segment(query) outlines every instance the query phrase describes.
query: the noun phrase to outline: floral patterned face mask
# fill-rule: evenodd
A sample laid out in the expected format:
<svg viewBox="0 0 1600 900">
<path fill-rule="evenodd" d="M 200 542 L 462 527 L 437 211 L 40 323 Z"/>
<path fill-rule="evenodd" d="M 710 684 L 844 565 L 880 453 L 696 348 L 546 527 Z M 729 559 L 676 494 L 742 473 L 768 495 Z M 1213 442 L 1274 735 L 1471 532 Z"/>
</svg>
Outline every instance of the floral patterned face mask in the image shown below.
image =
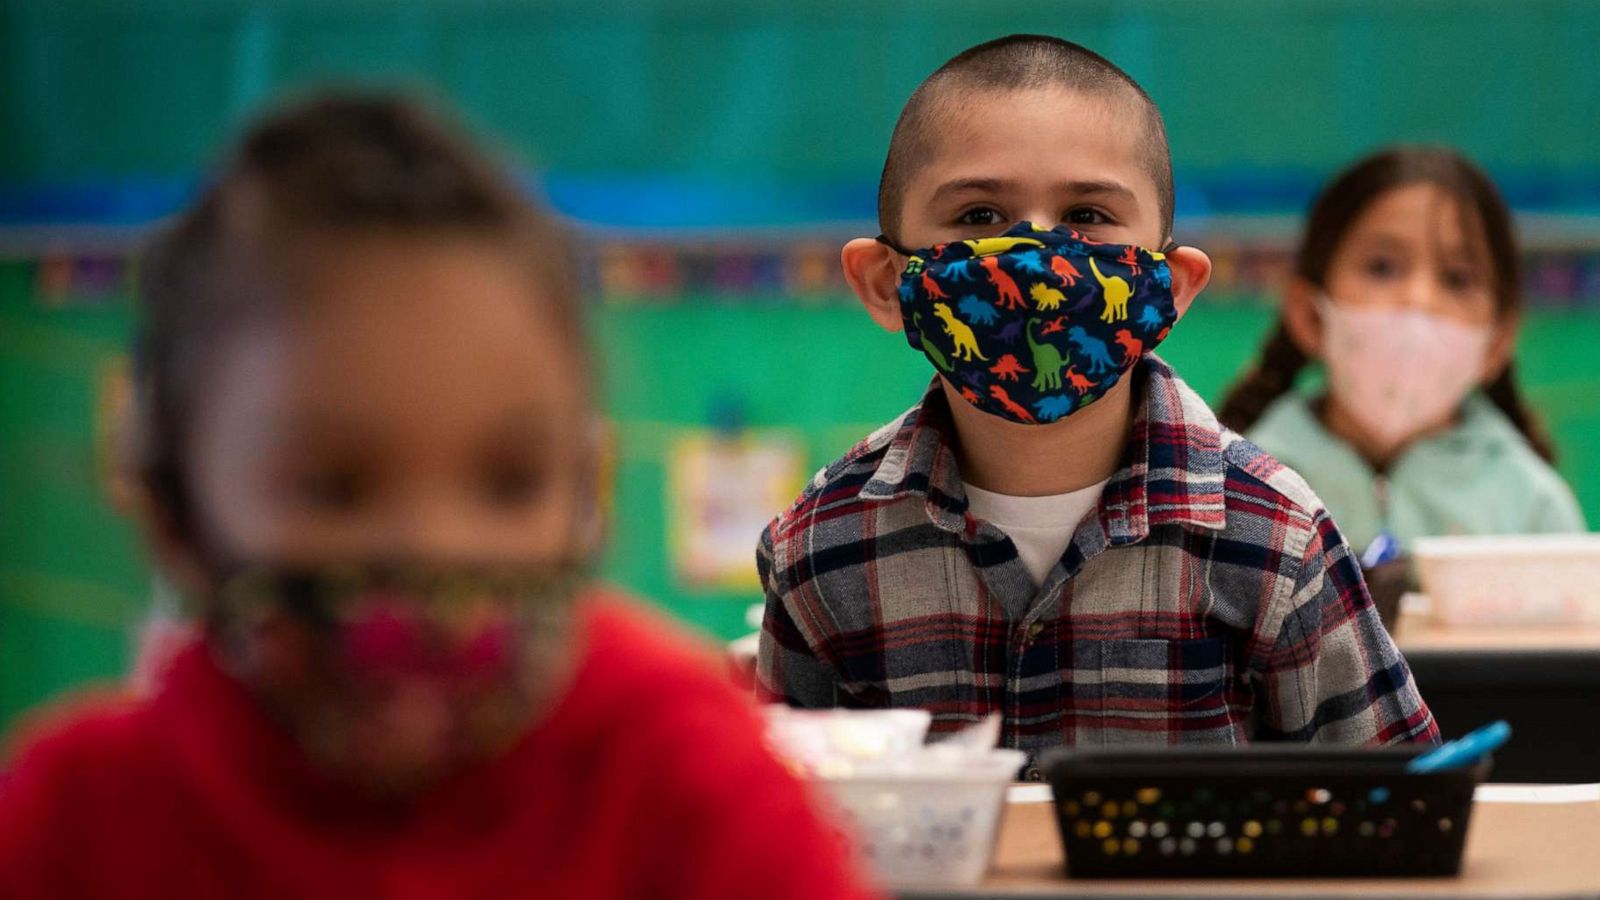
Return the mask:
<svg viewBox="0 0 1600 900">
<path fill-rule="evenodd" d="M 1112 388 L 1146 352 L 1165 339 L 1177 318 L 1169 266 L 1163 253 L 1134 246 L 1098 243 L 1066 228 L 1042 229 L 1021 221 L 999 237 L 954 241 L 908 252 L 880 234 L 879 240 L 909 258 L 897 288 L 906 337 L 974 407 L 1014 422 L 1033 425 L 1056 421 L 1088 406 Z"/>
<path fill-rule="evenodd" d="M 505 751 L 525 732 L 566 671 L 574 599 L 585 577 L 582 565 L 510 568 L 383 564 L 309 569 L 251 567 L 224 580 L 209 607 L 209 640 L 222 665 L 256 695 L 318 768 L 335 777 L 381 794 L 406 793 L 474 762 Z"/>
</svg>

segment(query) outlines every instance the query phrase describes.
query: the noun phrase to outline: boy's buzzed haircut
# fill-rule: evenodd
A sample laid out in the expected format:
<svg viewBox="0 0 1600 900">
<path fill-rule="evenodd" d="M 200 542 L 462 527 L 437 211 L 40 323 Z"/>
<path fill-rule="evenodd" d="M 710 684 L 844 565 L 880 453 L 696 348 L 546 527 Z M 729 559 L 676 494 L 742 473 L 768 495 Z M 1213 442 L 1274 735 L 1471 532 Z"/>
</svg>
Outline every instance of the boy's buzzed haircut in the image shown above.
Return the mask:
<svg viewBox="0 0 1600 900">
<path fill-rule="evenodd" d="M 1113 63 L 1081 45 L 1046 35 L 1019 34 L 996 39 L 973 47 L 952 58 L 922 82 L 907 101 L 893 131 L 878 193 L 880 231 L 898 240 L 906 185 L 931 154 L 946 104 L 963 96 L 985 91 L 1058 87 L 1117 100 L 1142 117 L 1146 138 L 1139 147 L 1146 168 L 1157 189 L 1164 238 L 1170 236 L 1173 225 L 1174 189 L 1169 145 L 1160 111 L 1141 86 Z"/>
</svg>

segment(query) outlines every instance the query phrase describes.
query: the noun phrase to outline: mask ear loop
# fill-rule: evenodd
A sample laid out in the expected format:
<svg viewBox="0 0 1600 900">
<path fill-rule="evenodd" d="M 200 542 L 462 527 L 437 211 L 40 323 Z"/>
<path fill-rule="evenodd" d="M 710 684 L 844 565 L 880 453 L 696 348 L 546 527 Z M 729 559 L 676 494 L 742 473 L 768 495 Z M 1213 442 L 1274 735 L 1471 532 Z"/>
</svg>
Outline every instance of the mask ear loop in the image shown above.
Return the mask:
<svg viewBox="0 0 1600 900">
<path fill-rule="evenodd" d="M 1165 244 L 1158 251 L 1164 254 L 1169 254 L 1180 247 L 1176 240 L 1170 237 Z"/>
<path fill-rule="evenodd" d="M 885 234 L 880 233 L 873 239 L 903 256 L 911 257 L 913 253 Z"/>
</svg>

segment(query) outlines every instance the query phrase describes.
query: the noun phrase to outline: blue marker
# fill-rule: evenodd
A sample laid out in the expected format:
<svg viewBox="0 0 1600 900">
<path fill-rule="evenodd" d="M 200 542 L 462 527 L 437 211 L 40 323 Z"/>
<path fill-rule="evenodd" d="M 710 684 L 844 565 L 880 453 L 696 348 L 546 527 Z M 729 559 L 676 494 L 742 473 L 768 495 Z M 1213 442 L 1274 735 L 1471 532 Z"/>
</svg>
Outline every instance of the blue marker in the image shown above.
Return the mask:
<svg viewBox="0 0 1600 900">
<path fill-rule="evenodd" d="M 1400 542 L 1386 528 L 1376 536 L 1361 556 L 1360 562 L 1363 567 L 1369 569 L 1398 558 L 1401 554 Z"/>
<path fill-rule="evenodd" d="M 1511 735 L 1511 727 L 1503 719 L 1475 730 L 1459 739 L 1450 742 L 1410 760 L 1406 771 L 1414 773 L 1431 772 L 1473 766 L 1505 743 Z"/>
</svg>

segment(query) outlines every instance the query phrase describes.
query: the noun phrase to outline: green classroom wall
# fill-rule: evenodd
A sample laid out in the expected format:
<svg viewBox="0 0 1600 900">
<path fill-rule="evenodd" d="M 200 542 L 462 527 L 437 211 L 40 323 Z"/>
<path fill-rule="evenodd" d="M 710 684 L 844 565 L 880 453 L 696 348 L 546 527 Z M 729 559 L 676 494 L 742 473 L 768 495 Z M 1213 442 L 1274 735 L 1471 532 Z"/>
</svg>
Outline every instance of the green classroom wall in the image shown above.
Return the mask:
<svg viewBox="0 0 1600 900">
<path fill-rule="evenodd" d="M 674 437 L 707 424 L 714 405 L 734 396 L 744 404 L 751 428 L 782 428 L 803 441 L 811 465 L 820 466 L 915 400 L 930 374 L 926 362 L 839 297 L 836 303 L 808 308 L 689 300 L 672 307 L 595 306 L 592 321 L 603 363 L 606 401 L 619 441 L 613 547 L 605 564 L 606 575 L 720 639 L 740 635 L 752 593 L 705 593 L 688 590 L 674 581 L 666 548 L 665 451 Z M 149 578 L 130 527 L 111 509 L 101 491 L 94 425 L 101 373 L 120 356 L 131 318 L 125 299 L 90 308 L 54 308 L 37 299 L 29 265 L 0 263 L 0 483 L 0 732 L 16 714 L 54 692 L 89 679 L 113 678 L 123 670 L 134 631 L 149 606 Z M 1531 398 L 1552 423 L 1563 454 L 1562 470 L 1577 490 L 1590 521 L 1600 521 L 1600 384 L 1591 350 L 1600 343 L 1600 314 L 1540 312 L 1528 321 L 1520 357 Z M 1172 335 L 1162 352 L 1204 396 L 1213 401 L 1246 361 L 1270 322 L 1270 308 L 1258 300 L 1208 296 Z M 686 358 L 718 360 L 714 370 L 686 364 Z"/>
<path fill-rule="evenodd" d="M 1166 114 L 1178 171 L 1327 171 L 1379 143 L 1402 139 L 1452 142 L 1497 170 L 1561 176 L 1599 171 L 1600 80 L 1592 57 L 1600 42 L 1600 5 L 1573 0 L 1510 4 L 1495 0 L 1306 0 L 1302 2 L 1125 0 L 1005 6 L 961 0 L 702 0 L 435 0 L 417 3 L 211 0 L 154 0 L 134 6 L 112 0 L 0 2 L 0 187 L 86 180 L 190 178 L 263 101 L 329 78 L 429 86 L 502 141 L 513 156 L 563 171 L 754 175 L 803 184 L 874 178 L 898 106 L 920 77 L 962 46 L 1015 30 L 1046 31 L 1076 39 L 1115 58 L 1148 87 Z M 668 306 L 595 305 L 592 317 L 620 447 L 610 577 L 722 639 L 740 634 L 752 594 L 692 592 L 673 582 L 667 557 L 663 453 L 676 436 L 707 423 L 715 404 L 738 397 L 752 427 L 788 429 L 818 466 L 915 400 L 929 373 L 923 360 L 839 298 L 813 306 L 687 298 Z M 0 262 L 0 735 L 22 710 L 67 687 L 121 673 L 136 625 L 149 604 L 149 577 L 129 525 L 113 512 L 99 490 L 94 418 L 101 375 L 120 355 L 131 322 L 126 300 L 56 309 L 36 298 L 31 264 Z M 1538 311 L 1526 324 L 1521 361 L 1531 398 L 1553 423 L 1569 477 L 1591 521 L 1600 521 L 1599 311 Z M 1207 296 L 1162 350 L 1204 395 L 1213 400 L 1254 349 L 1272 314 L 1263 299 Z"/>
<path fill-rule="evenodd" d="M 1015 4 L 953 0 L 417 0 L 275 0 L 6 0 L 0 17 L 0 179 L 71 179 L 120 174 L 189 175 L 262 103 L 284 90 L 334 79 L 424 85 L 448 98 L 522 154 L 552 169 L 770 175 L 790 179 L 873 177 L 900 104 L 918 81 L 950 55 L 978 41 L 1016 31 L 1042 31 L 1074 39 L 1114 59 L 1147 87 L 1164 112 L 1180 173 L 1245 166 L 1325 171 L 1384 141 L 1427 140 L 1454 143 L 1494 169 L 1594 170 L 1600 93 L 1593 52 L 1600 43 L 1600 5 L 1578 0 L 1409 0 L 1227 0 L 1104 0 Z"/>
</svg>

